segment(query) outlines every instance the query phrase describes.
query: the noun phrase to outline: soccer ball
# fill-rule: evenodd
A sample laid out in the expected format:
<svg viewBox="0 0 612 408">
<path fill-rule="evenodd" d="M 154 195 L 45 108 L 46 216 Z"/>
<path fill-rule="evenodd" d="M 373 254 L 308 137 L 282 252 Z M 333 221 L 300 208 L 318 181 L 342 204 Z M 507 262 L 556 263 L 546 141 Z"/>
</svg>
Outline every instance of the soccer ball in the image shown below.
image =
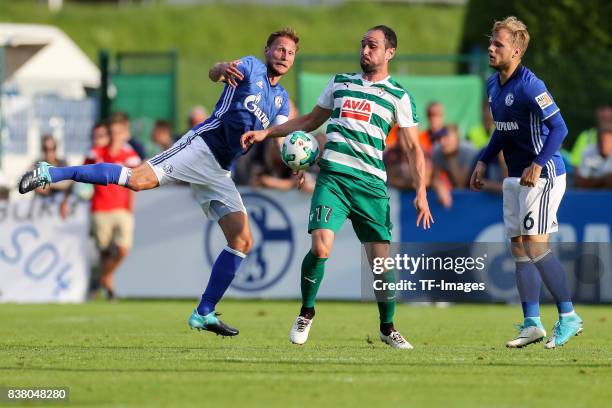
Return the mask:
<svg viewBox="0 0 612 408">
<path fill-rule="evenodd" d="M 319 153 L 319 148 L 317 140 L 311 135 L 303 131 L 295 131 L 284 138 L 281 150 L 281 157 L 283 162 L 291 169 L 295 171 L 306 169 L 314 163 Z"/>
</svg>

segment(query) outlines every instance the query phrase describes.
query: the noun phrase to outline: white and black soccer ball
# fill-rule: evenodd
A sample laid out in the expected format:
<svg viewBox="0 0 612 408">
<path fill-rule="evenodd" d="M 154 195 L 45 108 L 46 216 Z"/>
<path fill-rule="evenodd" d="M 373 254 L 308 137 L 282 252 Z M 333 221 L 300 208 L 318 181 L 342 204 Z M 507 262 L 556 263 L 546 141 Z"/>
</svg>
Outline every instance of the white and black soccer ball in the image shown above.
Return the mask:
<svg viewBox="0 0 612 408">
<path fill-rule="evenodd" d="M 311 135 L 303 131 L 295 131 L 284 138 L 281 150 L 281 157 L 283 162 L 291 169 L 295 171 L 306 169 L 315 162 L 319 153 L 319 146 L 317 140 Z"/>
</svg>

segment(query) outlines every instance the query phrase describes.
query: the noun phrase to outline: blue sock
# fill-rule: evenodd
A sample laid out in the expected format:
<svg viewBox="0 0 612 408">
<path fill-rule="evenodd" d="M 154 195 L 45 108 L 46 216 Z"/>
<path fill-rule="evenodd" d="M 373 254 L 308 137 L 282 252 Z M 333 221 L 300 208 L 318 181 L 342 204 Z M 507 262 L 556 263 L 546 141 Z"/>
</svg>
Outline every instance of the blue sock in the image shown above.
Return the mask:
<svg viewBox="0 0 612 408">
<path fill-rule="evenodd" d="M 72 180 L 85 183 L 102 185 L 115 184 L 119 184 L 123 185 L 127 184 L 127 178 L 129 170 L 120 165 L 108 163 L 96 163 L 98 164 L 64 167 L 49 167 L 49 173 L 53 182 L 57 182 L 65 180 Z M 122 174 L 126 180 L 122 184 L 120 181 Z"/>
<path fill-rule="evenodd" d="M 535 317 L 540 317 L 539 302 L 542 281 L 538 270 L 528 257 L 523 257 L 515 259 L 516 269 L 516 282 L 521 302 L 524 318 Z"/>
<path fill-rule="evenodd" d="M 215 306 L 220 300 L 231 283 L 242 261 L 246 255 L 230 248 L 226 247 L 217 258 L 213 266 L 210 278 L 205 291 L 197 308 L 199 315 L 206 315 L 215 310 Z"/>
<path fill-rule="evenodd" d="M 549 249 L 547 252 L 534 259 L 534 263 L 541 275 L 542 279 L 556 301 L 558 312 L 563 314 L 573 312 L 573 304 L 572 304 L 570 291 L 565 271 L 563 267 L 556 257 L 555 257 Z"/>
</svg>

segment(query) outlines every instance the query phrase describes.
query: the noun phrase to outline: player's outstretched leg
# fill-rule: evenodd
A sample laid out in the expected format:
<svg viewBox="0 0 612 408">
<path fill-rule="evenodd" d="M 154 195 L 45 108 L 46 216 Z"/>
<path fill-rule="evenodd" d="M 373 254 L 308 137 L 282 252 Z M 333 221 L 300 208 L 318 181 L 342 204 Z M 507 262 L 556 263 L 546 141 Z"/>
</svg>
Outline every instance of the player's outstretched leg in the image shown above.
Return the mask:
<svg viewBox="0 0 612 408">
<path fill-rule="evenodd" d="M 205 330 L 224 336 L 234 336 L 239 334 L 239 330 L 226 324 L 219 319 L 215 308 L 234 278 L 237 271 L 252 246 L 252 239 L 246 214 L 242 212 L 234 212 L 226 215 L 219 220 L 219 224 L 226 237 L 228 244 L 221 252 L 213 265 L 209 281 L 198 305 L 189 318 L 188 323 L 192 329 Z"/>
<path fill-rule="evenodd" d="M 513 237 L 512 250 L 515 261 L 516 271 L 516 282 L 521 302 L 523 312 L 524 320 L 522 324 L 517 325 L 518 335 L 513 339 L 506 343 L 506 347 L 511 348 L 521 348 L 531 344 L 537 343 L 542 341 L 547 334 L 541 322 L 540 317 L 539 300 L 542 283 L 539 272 L 529 257 L 525 254 L 520 241 L 515 242 Z"/>
<path fill-rule="evenodd" d="M 108 163 L 99 163 L 95 164 L 78 166 L 58 167 L 51 166 L 45 162 L 39 162 L 33 170 L 28 172 L 23 175 L 19 183 L 19 193 L 24 194 L 39 187 L 43 187 L 48 184 L 68 180 L 101 185 L 116 184 L 126 186 L 132 171 L 128 168 L 120 165 Z"/>
<path fill-rule="evenodd" d="M 131 189 L 137 191 L 151 189 L 159 186 L 159 182 L 152 169 L 146 162 L 133 169 L 116 164 L 110 163 L 100 163 L 78 166 L 57 167 L 51 166 L 45 162 L 41 162 L 36 165 L 35 169 L 24 174 L 19 183 L 19 193 L 24 194 L 39 187 L 43 187 L 48 184 L 67 180 L 71 180 L 84 183 L 100 185 L 117 184 Z"/>
</svg>

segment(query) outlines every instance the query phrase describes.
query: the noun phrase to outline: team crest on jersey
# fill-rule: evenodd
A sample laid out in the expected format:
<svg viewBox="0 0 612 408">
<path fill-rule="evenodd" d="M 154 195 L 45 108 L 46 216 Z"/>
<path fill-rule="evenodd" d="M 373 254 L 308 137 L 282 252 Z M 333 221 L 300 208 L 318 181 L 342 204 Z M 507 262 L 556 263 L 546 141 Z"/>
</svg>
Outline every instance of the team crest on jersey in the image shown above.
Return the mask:
<svg viewBox="0 0 612 408">
<path fill-rule="evenodd" d="M 369 122 L 372 113 L 371 102 L 367 100 L 350 98 L 344 98 L 340 115 L 340 117 L 354 119 Z"/>
<path fill-rule="evenodd" d="M 283 98 L 280 96 L 276 96 L 274 100 L 275 105 L 277 109 L 280 109 L 282 105 L 283 101 Z"/>
<path fill-rule="evenodd" d="M 169 163 L 168 164 L 167 162 L 163 164 L 162 169 L 163 170 L 165 174 L 171 174 L 173 170 L 173 166 Z"/>
<path fill-rule="evenodd" d="M 553 100 L 552 99 L 548 94 L 546 91 L 535 97 L 535 101 L 537 102 L 541 109 L 545 109 L 553 104 Z"/>
<path fill-rule="evenodd" d="M 259 80 L 261 81 L 257 81 L 256 84 L 260 89 L 263 89 L 263 81 Z"/>
<path fill-rule="evenodd" d="M 505 98 L 505 102 L 506 106 L 511 106 L 513 104 L 514 100 L 514 95 L 512 93 L 508 93 Z"/>
</svg>

